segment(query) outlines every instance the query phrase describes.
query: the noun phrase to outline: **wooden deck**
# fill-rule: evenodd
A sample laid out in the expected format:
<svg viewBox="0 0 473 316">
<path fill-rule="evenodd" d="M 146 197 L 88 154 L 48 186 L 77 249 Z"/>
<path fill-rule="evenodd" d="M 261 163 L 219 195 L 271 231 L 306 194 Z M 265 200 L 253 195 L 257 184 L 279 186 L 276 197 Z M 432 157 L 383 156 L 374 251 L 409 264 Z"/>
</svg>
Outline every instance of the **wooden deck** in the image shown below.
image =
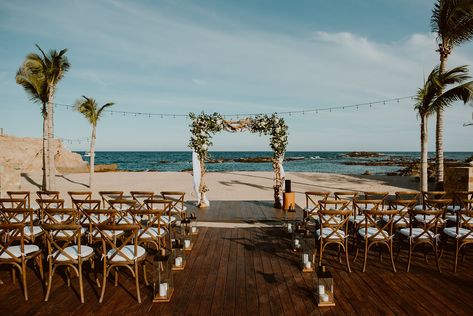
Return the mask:
<svg viewBox="0 0 473 316">
<path fill-rule="evenodd" d="M 398 273 L 392 272 L 388 259 L 381 263 L 374 253 L 370 256 L 366 273 L 361 272 L 362 260 L 352 263 L 352 273 L 347 273 L 344 263 L 338 263 L 335 251 L 329 251 L 325 263 L 334 274 L 336 307 L 317 309 L 313 296 L 314 280 L 312 275 L 301 273 L 298 266 L 299 256 L 289 250 L 290 238 L 279 226 L 270 227 L 236 228 L 202 228 L 191 253 L 185 271 L 175 272 L 175 293 L 170 303 L 152 303 L 152 290 L 141 283 L 142 304 L 137 304 L 134 283 L 129 274 L 121 273 L 118 287 L 114 287 L 112 281 L 108 283 L 103 304 L 98 303 L 99 291 L 89 276 L 85 278 L 85 304 L 80 304 L 77 279 L 73 279 L 70 289 L 60 277 L 55 277 L 49 302 L 43 302 L 44 290 L 37 276 L 29 268 L 28 281 L 29 301 L 25 303 L 19 284 L 13 285 L 6 269 L 0 270 L 0 279 L 6 283 L 0 286 L 0 310 L 2 315 L 19 314 L 112 314 L 116 315 L 146 313 L 157 315 L 314 315 L 325 314 L 334 315 L 345 314 L 368 315 L 391 314 L 458 314 L 473 315 L 473 273 L 471 267 L 472 256 L 465 257 L 456 274 L 451 272 L 452 264 L 451 252 L 447 251 L 441 261 L 442 273 L 438 274 L 433 260 L 426 264 L 422 255 L 414 255 L 410 273 L 404 272 L 406 253 L 402 254 L 397 263 Z"/>
</svg>

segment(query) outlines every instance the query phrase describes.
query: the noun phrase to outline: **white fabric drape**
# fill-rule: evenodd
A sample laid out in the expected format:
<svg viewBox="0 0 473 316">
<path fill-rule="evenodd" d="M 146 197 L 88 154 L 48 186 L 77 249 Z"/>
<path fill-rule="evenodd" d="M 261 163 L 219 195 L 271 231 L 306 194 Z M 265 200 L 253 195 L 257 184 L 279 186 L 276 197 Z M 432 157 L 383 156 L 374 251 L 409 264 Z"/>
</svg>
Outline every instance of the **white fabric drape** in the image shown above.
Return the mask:
<svg viewBox="0 0 473 316">
<path fill-rule="evenodd" d="M 201 167 L 199 158 L 196 152 L 194 150 L 192 154 L 193 174 L 193 178 L 194 190 L 197 198 L 197 202 L 199 205 L 201 198 L 200 190 L 201 176 Z"/>
</svg>

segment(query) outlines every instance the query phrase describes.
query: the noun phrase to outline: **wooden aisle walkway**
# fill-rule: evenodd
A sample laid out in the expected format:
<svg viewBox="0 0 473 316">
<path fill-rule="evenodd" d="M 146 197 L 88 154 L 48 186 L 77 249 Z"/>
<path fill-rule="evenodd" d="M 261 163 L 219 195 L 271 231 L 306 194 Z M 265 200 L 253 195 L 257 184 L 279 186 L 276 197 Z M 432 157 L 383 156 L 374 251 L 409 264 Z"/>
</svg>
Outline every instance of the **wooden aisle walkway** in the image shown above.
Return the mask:
<svg viewBox="0 0 473 316">
<path fill-rule="evenodd" d="M 202 228 L 184 271 L 175 273 L 175 293 L 170 303 L 152 304 L 152 290 L 141 283 L 142 305 L 136 302 L 134 282 L 128 274 L 120 273 L 119 287 L 114 287 L 112 282 L 108 283 L 103 304 L 98 303 L 99 291 L 90 278 L 94 275 L 90 272 L 84 283 L 85 291 L 85 304 L 81 304 L 77 293 L 78 287 L 77 279 L 73 279 L 70 289 L 60 277 L 55 276 L 49 302 L 43 302 L 44 291 L 38 277 L 28 269 L 28 288 L 30 300 L 25 303 L 19 284 L 13 285 L 8 272 L 3 268 L 0 272 L 0 278 L 4 283 L 0 288 L 0 315 L 80 314 L 127 315 L 139 314 L 168 315 L 344 315 L 369 315 L 392 314 L 400 315 L 451 314 L 473 315 L 473 273 L 471 267 L 471 257 L 465 257 L 456 274 L 451 272 L 452 262 L 449 253 L 443 257 L 441 264 L 443 272 L 439 274 L 432 259 L 427 265 L 421 256 L 414 256 L 410 274 L 405 272 L 405 251 L 397 263 L 398 273 L 392 272 L 388 259 L 381 263 L 375 254 L 371 254 L 366 273 L 361 272 L 361 259 L 352 265 L 353 273 L 347 273 L 344 264 L 338 263 L 334 252 L 329 251 L 326 262 L 334 274 L 336 307 L 317 309 L 313 296 L 314 280 L 312 275 L 300 273 L 298 266 L 299 256 L 289 250 L 290 238 L 280 227 L 254 228 Z"/>
</svg>

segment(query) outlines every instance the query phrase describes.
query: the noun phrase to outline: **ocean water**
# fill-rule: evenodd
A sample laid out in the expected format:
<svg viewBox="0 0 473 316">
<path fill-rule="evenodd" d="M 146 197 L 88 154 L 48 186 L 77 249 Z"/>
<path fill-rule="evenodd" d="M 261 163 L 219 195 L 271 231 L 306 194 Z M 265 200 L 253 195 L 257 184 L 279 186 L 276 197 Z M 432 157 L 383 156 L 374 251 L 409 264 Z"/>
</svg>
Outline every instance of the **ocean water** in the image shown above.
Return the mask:
<svg viewBox="0 0 473 316">
<path fill-rule="evenodd" d="M 380 166 L 346 165 L 342 163 L 347 162 L 384 160 L 390 158 L 412 160 L 419 159 L 419 152 L 380 152 L 384 156 L 377 158 L 352 158 L 343 156 L 347 152 L 298 152 L 286 152 L 285 158 L 298 158 L 298 160 L 286 161 L 283 164 L 285 171 L 294 172 L 318 172 L 352 174 L 361 174 L 367 171 L 373 174 L 380 174 L 400 170 L 401 166 Z M 179 151 L 167 152 L 161 151 L 153 152 L 149 151 L 141 152 L 98 151 L 95 156 L 95 164 L 109 164 L 116 163 L 119 170 L 138 171 L 180 171 L 192 169 L 192 151 Z M 207 163 L 206 168 L 208 172 L 217 171 L 272 171 L 272 163 L 257 163 L 226 162 L 222 163 Z M 238 152 L 210 152 L 211 159 L 230 159 L 264 157 L 272 157 L 272 152 L 268 151 L 256 152 Z M 445 159 L 464 160 L 473 155 L 473 152 L 445 152 Z M 434 158 L 434 153 L 429 153 L 429 157 Z M 86 152 L 77 152 L 83 156 Z M 88 161 L 88 156 L 83 158 Z"/>
</svg>

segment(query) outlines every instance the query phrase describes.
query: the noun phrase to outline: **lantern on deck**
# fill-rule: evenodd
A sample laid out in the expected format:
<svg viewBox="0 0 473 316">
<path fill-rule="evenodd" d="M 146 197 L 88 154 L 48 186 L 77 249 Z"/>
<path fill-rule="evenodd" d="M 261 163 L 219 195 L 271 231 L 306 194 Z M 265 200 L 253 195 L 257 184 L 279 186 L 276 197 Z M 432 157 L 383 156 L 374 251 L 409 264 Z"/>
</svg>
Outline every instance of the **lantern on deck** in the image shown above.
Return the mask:
<svg viewBox="0 0 473 316">
<path fill-rule="evenodd" d="M 184 270 L 186 263 L 186 259 L 183 242 L 179 239 L 176 239 L 176 240 L 172 242 L 172 270 L 177 271 L 179 271 Z"/>
<path fill-rule="evenodd" d="M 306 229 L 302 239 L 301 260 L 300 262 L 301 266 L 302 272 L 314 272 L 314 256 L 315 258 L 314 251 L 314 238 L 310 232 L 310 230 Z"/>
<path fill-rule="evenodd" d="M 295 230 L 296 222 L 296 212 L 294 208 L 292 207 L 290 207 L 286 212 L 285 210 L 284 219 L 284 225 L 286 229 L 286 230 L 289 234 L 293 234 Z"/>
<path fill-rule="evenodd" d="M 325 269 L 325 266 L 320 266 L 316 273 L 316 289 L 315 293 L 317 302 L 319 307 L 330 306 L 335 306 L 333 291 L 333 278 L 331 273 Z"/>
<path fill-rule="evenodd" d="M 191 216 L 189 217 L 190 221 L 190 233 L 193 235 L 197 235 L 198 233 L 197 223 L 197 219 L 195 213 L 191 213 Z"/>
<path fill-rule="evenodd" d="M 171 255 L 170 252 L 165 250 L 166 249 L 162 249 L 153 257 L 152 266 L 153 294 L 153 302 L 170 302 L 174 289 L 172 271 L 170 259 Z"/>
</svg>

